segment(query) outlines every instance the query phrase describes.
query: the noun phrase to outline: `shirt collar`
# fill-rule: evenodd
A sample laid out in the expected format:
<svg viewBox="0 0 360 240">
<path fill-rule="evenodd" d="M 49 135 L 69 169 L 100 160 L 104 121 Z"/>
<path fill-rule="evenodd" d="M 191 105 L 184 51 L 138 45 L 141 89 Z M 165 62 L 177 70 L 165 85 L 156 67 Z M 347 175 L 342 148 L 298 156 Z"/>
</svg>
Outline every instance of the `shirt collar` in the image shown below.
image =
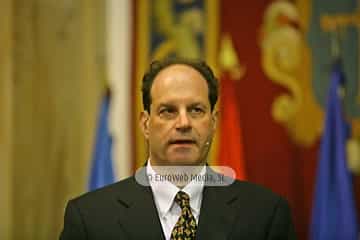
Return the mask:
<svg viewBox="0 0 360 240">
<path fill-rule="evenodd" d="M 162 181 L 158 181 L 153 177 L 149 177 L 149 182 L 152 190 L 154 194 L 154 199 L 157 203 L 161 217 L 163 217 L 169 212 L 172 205 L 175 197 L 178 191 L 183 191 L 189 195 L 190 199 L 190 207 L 194 214 L 199 214 L 200 212 L 202 196 L 202 192 L 204 187 L 204 181 L 198 179 L 204 179 L 206 171 L 206 167 L 204 166 L 198 175 L 200 177 L 191 181 L 182 189 L 179 188 L 170 182 L 166 180 Z M 153 176 L 157 175 L 155 171 L 152 167 L 149 158 L 146 168 L 147 175 Z"/>
</svg>

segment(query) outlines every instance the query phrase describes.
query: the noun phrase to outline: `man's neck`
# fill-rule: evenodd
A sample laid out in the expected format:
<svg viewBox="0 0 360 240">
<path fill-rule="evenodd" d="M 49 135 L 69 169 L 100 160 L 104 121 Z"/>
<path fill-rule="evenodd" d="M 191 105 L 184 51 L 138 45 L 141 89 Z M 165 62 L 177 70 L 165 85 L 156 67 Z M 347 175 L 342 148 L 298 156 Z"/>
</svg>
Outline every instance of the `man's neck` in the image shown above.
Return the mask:
<svg viewBox="0 0 360 240">
<path fill-rule="evenodd" d="M 166 180 L 170 182 L 176 186 L 181 189 L 185 187 L 188 184 L 200 174 L 204 173 L 205 175 L 205 164 L 201 165 L 176 166 L 175 166 L 153 165 L 153 163 L 149 157 L 148 163 L 155 173 L 158 174 L 158 177 L 164 180 Z"/>
</svg>

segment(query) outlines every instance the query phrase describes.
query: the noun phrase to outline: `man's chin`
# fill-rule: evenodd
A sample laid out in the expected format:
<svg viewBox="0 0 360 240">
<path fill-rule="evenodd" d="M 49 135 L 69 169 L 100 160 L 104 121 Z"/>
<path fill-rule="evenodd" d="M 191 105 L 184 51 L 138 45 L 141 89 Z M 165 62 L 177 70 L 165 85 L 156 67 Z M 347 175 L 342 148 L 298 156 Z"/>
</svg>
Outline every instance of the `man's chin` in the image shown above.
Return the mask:
<svg viewBox="0 0 360 240">
<path fill-rule="evenodd" d="M 204 165 L 204 162 L 200 160 L 197 158 L 191 157 L 193 158 L 185 157 L 177 157 L 171 156 L 173 157 L 168 158 L 168 162 L 170 166 L 191 166 Z"/>
</svg>

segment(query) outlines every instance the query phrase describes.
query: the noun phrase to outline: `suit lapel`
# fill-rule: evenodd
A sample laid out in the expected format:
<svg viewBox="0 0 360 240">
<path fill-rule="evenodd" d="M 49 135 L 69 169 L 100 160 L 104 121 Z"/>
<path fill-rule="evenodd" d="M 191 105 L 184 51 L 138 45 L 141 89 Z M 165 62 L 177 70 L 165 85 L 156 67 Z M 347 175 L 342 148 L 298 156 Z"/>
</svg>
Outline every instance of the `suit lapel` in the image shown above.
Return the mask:
<svg viewBox="0 0 360 240">
<path fill-rule="evenodd" d="M 118 221 L 125 232 L 129 235 L 131 239 L 165 239 L 162 229 L 158 214 L 153 198 L 152 192 L 150 186 L 142 186 L 137 183 L 133 177 L 131 183 L 119 192 L 123 195 L 119 195 L 118 200 L 120 207 L 119 219 Z"/>
<path fill-rule="evenodd" d="M 154 201 L 152 192 L 150 186 L 143 186 L 137 183 L 133 176 L 126 185 L 122 185 L 122 189 L 119 189 L 119 195 L 117 198 L 119 205 L 118 221 L 120 226 L 131 239 L 161 239 L 165 240 L 157 210 Z M 215 187 L 209 186 L 204 188 L 197 234 L 197 239 L 218 240 L 227 239 L 230 233 L 238 211 L 238 195 L 237 191 L 232 191 L 230 187 Z M 145 170 L 139 176 L 145 177 Z"/>
<path fill-rule="evenodd" d="M 220 240 L 227 239 L 232 229 L 231 229 L 236 218 L 236 214 L 238 213 L 237 206 L 236 202 L 238 197 L 236 192 L 230 191 L 230 187 L 219 186 L 217 187 L 206 187 L 204 188 L 202 204 L 199 221 L 197 233 L 197 239 Z"/>
</svg>

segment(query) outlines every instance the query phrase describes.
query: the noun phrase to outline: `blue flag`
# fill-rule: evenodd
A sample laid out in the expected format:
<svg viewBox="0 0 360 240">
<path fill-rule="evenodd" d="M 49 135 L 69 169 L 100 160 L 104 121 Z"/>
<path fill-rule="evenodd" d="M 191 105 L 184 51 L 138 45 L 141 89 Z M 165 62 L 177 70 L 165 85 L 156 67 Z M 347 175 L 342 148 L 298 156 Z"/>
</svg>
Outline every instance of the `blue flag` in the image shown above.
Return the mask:
<svg viewBox="0 0 360 240">
<path fill-rule="evenodd" d="M 346 142 L 349 131 L 349 127 L 345 121 L 342 108 L 342 102 L 340 94 L 340 90 L 344 83 L 344 76 L 341 70 L 340 64 L 336 63 L 333 68 L 327 102 L 325 125 L 324 133 L 322 139 L 320 153 L 320 158 L 318 163 L 317 176 L 315 188 L 312 218 L 310 229 L 310 240 L 358 240 L 358 226 L 353 188 L 352 176 L 347 167 L 346 148 Z"/>
<path fill-rule="evenodd" d="M 91 170 L 89 182 L 89 190 L 93 190 L 112 183 L 115 181 L 113 168 L 112 157 L 112 139 L 109 132 L 108 120 L 109 114 L 110 96 L 108 95 L 104 97 L 103 102 L 101 106 L 100 113 L 98 119 L 95 148 L 94 149 Z"/>
</svg>

